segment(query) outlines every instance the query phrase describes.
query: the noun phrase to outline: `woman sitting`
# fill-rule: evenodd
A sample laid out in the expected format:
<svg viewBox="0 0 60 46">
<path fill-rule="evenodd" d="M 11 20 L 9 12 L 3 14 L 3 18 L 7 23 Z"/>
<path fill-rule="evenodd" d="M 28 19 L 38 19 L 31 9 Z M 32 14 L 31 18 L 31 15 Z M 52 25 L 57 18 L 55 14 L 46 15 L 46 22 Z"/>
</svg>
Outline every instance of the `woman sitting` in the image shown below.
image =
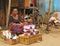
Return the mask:
<svg viewBox="0 0 60 46">
<path fill-rule="evenodd" d="M 19 15 L 18 14 L 18 9 L 17 8 L 13 8 L 10 16 L 9 21 L 10 30 L 12 30 L 12 34 L 17 34 L 18 35 L 22 33 L 23 33 L 23 23 L 21 23 L 21 19 Z"/>
</svg>

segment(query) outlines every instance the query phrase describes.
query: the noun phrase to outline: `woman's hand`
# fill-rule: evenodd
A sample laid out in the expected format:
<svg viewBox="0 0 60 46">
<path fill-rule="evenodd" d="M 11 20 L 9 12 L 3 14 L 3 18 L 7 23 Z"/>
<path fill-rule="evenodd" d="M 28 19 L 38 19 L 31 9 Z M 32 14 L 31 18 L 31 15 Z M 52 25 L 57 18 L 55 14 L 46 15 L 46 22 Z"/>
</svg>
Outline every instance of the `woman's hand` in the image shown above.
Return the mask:
<svg viewBox="0 0 60 46">
<path fill-rule="evenodd" d="M 9 25 L 12 26 L 15 24 L 11 22 Z"/>
<path fill-rule="evenodd" d="M 21 24 L 14 24 L 19 27 L 23 27 L 23 23 L 19 23 Z"/>
</svg>

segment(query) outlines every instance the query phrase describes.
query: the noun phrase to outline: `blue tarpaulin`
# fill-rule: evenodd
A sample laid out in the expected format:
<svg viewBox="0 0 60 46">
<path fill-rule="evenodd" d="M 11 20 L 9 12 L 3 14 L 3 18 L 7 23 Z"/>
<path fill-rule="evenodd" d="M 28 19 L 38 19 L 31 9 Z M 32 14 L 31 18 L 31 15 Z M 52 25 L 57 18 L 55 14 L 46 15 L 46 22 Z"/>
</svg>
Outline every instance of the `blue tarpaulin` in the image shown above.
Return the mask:
<svg viewBox="0 0 60 46">
<path fill-rule="evenodd" d="M 54 0 L 54 9 L 55 11 L 59 11 L 60 13 L 60 0 Z"/>
<path fill-rule="evenodd" d="M 55 11 L 60 12 L 60 0 L 52 0 L 51 4 L 52 2 L 52 5 L 50 11 L 53 12 Z M 45 10 L 47 13 L 49 5 L 49 0 L 45 0 Z"/>
</svg>

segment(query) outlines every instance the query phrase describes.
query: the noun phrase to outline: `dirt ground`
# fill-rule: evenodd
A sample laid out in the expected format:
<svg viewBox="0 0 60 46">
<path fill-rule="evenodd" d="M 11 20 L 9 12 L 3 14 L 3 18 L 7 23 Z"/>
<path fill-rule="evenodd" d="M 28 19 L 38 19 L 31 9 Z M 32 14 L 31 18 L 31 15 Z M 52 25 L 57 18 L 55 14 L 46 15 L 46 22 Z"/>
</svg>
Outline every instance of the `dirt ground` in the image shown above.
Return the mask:
<svg viewBox="0 0 60 46">
<path fill-rule="evenodd" d="M 42 27 L 42 30 L 40 30 L 42 34 L 42 38 L 44 39 L 43 40 L 36 43 L 34 43 L 30 45 L 24 45 L 24 44 L 16 44 L 16 45 L 10 45 L 6 43 L 2 39 L 0 39 L 0 46 L 60 46 L 60 28 L 59 29 L 55 28 L 54 27 L 52 28 L 51 26 L 50 30 L 52 30 L 47 34 L 45 33 L 45 30 L 44 30 L 46 28 Z M 44 29 L 43 28 L 44 28 Z"/>
</svg>

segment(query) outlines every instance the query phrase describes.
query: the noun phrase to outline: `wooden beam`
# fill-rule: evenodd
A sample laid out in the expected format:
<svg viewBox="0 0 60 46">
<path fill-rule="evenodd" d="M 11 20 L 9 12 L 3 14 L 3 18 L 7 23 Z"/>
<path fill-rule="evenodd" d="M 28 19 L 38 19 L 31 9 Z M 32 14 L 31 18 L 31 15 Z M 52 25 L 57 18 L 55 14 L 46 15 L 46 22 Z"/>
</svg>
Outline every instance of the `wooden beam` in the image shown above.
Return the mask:
<svg viewBox="0 0 60 46">
<path fill-rule="evenodd" d="M 48 18 L 47 22 L 47 26 L 46 30 L 49 31 L 49 22 L 50 14 L 51 4 L 51 0 L 49 0 L 49 5 L 48 9 L 47 20 Z"/>
<path fill-rule="evenodd" d="M 6 24 L 6 28 L 8 28 L 8 23 L 9 25 L 8 21 L 9 23 L 9 18 L 11 6 L 11 0 L 9 0 L 8 9 L 7 17 Z"/>
</svg>

